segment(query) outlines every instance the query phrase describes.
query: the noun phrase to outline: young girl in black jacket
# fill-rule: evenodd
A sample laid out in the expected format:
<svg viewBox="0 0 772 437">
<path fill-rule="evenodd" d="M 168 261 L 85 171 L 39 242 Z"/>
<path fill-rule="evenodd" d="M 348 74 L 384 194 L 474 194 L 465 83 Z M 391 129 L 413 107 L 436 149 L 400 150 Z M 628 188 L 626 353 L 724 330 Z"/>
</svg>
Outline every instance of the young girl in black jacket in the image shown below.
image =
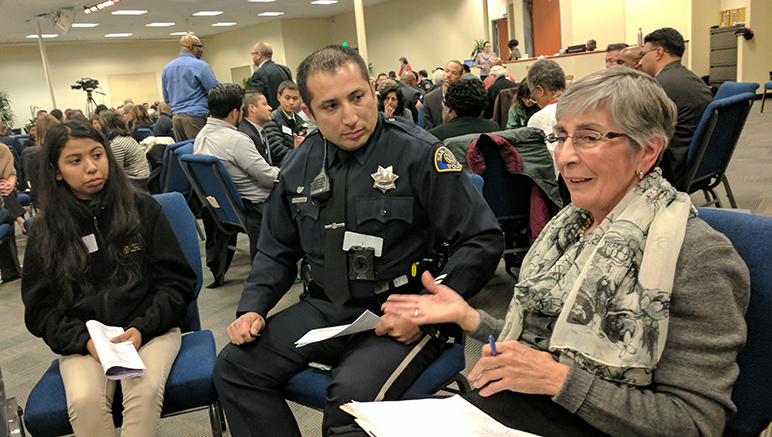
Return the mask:
<svg viewBox="0 0 772 437">
<path fill-rule="evenodd" d="M 42 338 L 60 358 L 60 369 L 65 388 L 71 425 L 77 436 L 115 436 L 111 407 L 117 382 L 106 378 L 84 322 L 94 319 L 107 325 L 124 327 L 125 332 L 111 341 L 131 341 L 145 364 L 144 374 L 121 380 L 124 410 L 122 437 L 157 435 L 165 383 L 181 343 L 179 324 L 193 298 L 196 276 L 186 259 L 169 221 L 159 204 L 152 198 L 135 190 L 122 170 L 116 164 L 107 142 L 99 131 L 86 123 L 71 121 L 55 126 L 48 131 L 42 151 L 40 180 L 38 189 L 41 208 L 31 227 L 25 254 L 22 287 L 26 324 L 31 333 Z"/>
</svg>

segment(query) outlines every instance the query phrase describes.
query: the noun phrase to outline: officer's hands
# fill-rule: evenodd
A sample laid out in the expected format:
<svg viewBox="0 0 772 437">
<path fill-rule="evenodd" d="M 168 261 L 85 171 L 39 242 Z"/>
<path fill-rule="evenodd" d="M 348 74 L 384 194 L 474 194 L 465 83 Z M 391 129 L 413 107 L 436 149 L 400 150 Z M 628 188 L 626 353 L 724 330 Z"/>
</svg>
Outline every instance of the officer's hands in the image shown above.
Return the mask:
<svg viewBox="0 0 772 437">
<path fill-rule="evenodd" d="M 421 335 L 421 331 L 417 325 L 412 323 L 393 314 L 385 314 L 381 317 L 382 321 L 375 329 L 375 333 L 379 336 L 388 335 L 393 337 L 399 341 L 406 344 L 410 344 L 418 340 Z"/>
<path fill-rule="evenodd" d="M 265 326 L 265 319 L 259 314 L 255 312 L 247 312 L 241 316 L 227 328 L 228 337 L 233 344 L 240 345 L 253 341 L 259 334 Z"/>
</svg>

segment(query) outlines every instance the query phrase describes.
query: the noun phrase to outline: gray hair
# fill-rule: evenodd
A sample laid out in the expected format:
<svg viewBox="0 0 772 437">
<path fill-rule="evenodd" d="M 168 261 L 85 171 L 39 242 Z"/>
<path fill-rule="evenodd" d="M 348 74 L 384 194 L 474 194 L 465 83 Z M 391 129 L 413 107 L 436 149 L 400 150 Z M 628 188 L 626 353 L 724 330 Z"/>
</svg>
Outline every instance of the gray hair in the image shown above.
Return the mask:
<svg viewBox="0 0 772 437">
<path fill-rule="evenodd" d="M 491 68 L 489 75 L 490 75 L 495 78 L 497 78 L 505 75 L 506 74 L 506 70 L 501 66 L 495 66 Z"/>
<path fill-rule="evenodd" d="M 610 68 L 598 71 L 587 76 L 574 83 L 559 99 L 556 110 L 556 120 L 563 120 L 580 114 L 602 112 L 631 139 L 628 144 L 633 154 L 649 145 L 652 137 L 656 135 L 662 136 L 666 148 L 675 130 L 677 111 L 675 104 L 669 99 L 661 86 L 650 76 L 639 71 L 627 68 Z"/>
<path fill-rule="evenodd" d="M 436 69 L 438 70 L 435 70 L 432 76 L 432 81 L 433 83 L 437 83 L 443 81 L 444 71 L 440 69 Z"/>
<path fill-rule="evenodd" d="M 565 73 L 558 63 L 552 60 L 545 59 L 541 59 L 532 64 L 527 76 L 527 81 L 530 91 L 537 91 L 537 86 L 541 86 L 546 91 L 556 92 L 566 89 Z"/>
</svg>

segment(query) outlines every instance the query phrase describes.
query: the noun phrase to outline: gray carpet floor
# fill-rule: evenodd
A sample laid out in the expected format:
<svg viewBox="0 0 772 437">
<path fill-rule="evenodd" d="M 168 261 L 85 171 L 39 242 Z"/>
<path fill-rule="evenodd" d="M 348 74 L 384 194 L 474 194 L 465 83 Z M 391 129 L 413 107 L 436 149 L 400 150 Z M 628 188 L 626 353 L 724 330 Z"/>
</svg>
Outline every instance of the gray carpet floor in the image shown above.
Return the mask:
<svg viewBox="0 0 772 437">
<path fill-rule="evenodd" d="M 23 320 L 23 307 L 20 296 L 20 280 L 0 284 L 0 363 L 7 397 L 16 397 L 20 405 L 24 406 L 30 391 L 55 357 L 42 340 L 34 337 L 26 330 Z M 755 214 L 772 217 L 772 108 L 763 114 L 759 113 L 760 102 L 756 102 L 728 170 L 728 177 L 739 208 L 749 210 Z M 226 278 L 228 282 L 218 289 L 202 289 L 199 302 L 203 328 L 213 331 L 219 351 L 227 342 L 226 328 L 233 320 L 244 282 L 249 272 L 249 256 L 237 252 Z M 491 281 L 471 302 L 474 306 L 484 309 L 495 316 L 503 317 L 512 294 L 514 279 L 505 273 L 502 263 Z M 207 411 L 162 419 L 159 436 L 211 436 Z M 304 436 L 320 436 L 322 413 L 290 403 L 299 423 Z M 466 343 L 467 373 L 479 358 L 481 344 L 470 338 Z M 296 284 L 273 311 L 278 311 L 295 302 L 300 292 L 300 286 Z M 17 233 L 20 260 L 22 261 L 26 237 Z M 696 193 L 691 196 L 697 206 L 704 202 L 702 194 Z M 239 247 L 246 249 L 249 242 L 243 234 L 239 239 Z M 205 267 L 204 285 L 212 281 L 211 275 Z M 725 207 L 729 205 L 722 188 L 718 189 Z"/>
</svg>

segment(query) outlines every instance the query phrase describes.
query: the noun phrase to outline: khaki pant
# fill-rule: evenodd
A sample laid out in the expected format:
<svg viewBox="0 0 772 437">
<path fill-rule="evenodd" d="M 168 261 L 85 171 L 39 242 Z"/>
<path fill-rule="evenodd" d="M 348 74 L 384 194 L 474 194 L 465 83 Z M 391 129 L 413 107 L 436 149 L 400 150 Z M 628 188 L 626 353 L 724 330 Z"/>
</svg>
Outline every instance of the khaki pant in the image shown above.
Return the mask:
<svg viewBox="0 0 772 437">
<path fill-rule="evenodd" d="M 142 375 L 120 381 L 123 398 L 123 414 L 122 437 L 144 437 L 157 435 L 166 381 L 181 344 L 180 328 L 174 328 L 165 334 L 153 339 L 139 349 L 139 355 L 147 367 Z M 89 355 L 74 354 L 60 357 L 60 370 L 65 388 L 70 422 L 76 436 L 116 436 L 112 416 L 112 404 L 117 382 L 106 378 L 101 364 Z"/>
<path fill-rule="evenodd" d="M 206 117 L 193 117 L 183 114 L 175 114 L 172 119 L 173 121 L 173 125 L 174 135 L 176 142 L 181 142 L 190 139 L 195 139 L 198 133 L 206 124 Z"/>
</svg>

